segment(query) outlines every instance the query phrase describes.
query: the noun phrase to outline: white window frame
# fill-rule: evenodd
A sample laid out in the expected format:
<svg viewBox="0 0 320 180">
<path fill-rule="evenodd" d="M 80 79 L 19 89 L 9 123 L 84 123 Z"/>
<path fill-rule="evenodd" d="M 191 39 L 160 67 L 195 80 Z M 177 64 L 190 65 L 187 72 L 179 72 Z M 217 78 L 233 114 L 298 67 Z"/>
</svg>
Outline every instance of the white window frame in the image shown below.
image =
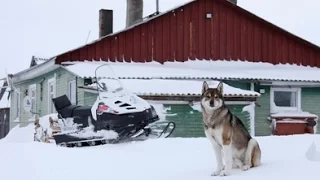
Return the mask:
<svg viewBox="0 0 320 180">
<path fill-rule="evenodd" d="M 16 88 L 18 89 L 15 89 L 14 94 L 14 114 L 13 112 L 14 116 L 14 122 L 20 122 L 21 110 L 21 97 L 20 88 Z"/>
<path fill-rule="evenodd" d="M 32 90 L 36 91 L 35 92 L 34 102 L 35 102 L 34 106 L 32 104 L 31 110 L 33 112 L 29 112 L 30 116 L 29 115 L 29 119 L 34 119 L 36 115 L 37 114 L 33 114 L 37 112 L 37 86 L 36 84 L 32 84 L 30 85 L 29 86 L 28 91 L 28 95 L 30 99 L 31 103 L 32 103 Z M 34 109 L 32 108 L 34 107 Z"/>
<path fill-rule="evenodd" d="M 275 87 L 271 87 L 270 94 L 270 113 L 274 113 L 289 112 L 300 112 L 301 110 L 301 88 L 289 88 Z M 274 100 L 274 93 L 275 91 L 292 92 L 296 92 L 297 107 L 280 107 L 276 106 L 273 100 Z"/>
<path fill-rule="evenodd" d="M 76 80 L 72 80 L 68 82 L 68 97 L 70 101 L 72 104 L 76 104 L 77 102 L 77 98 L 76 91 L 77 93 L 76 88 Z M 74 84 L 74 92 L 71 92 L 71 85 Z M 74 98 L 76 99 L 72 99 L 72 93 L 74 93 Z"/>
<path fill-rule="evenodd" d="M 56 97 L 56 81 L 55 77 L 48 79 L 48 89 L 47 94 L 48 92 L 47 96 L 48 94 L 48 114 L 55 113 L 56 113 L 56 111 L 53 103 L 51 97 L 50 84 L 53 83 L 53 97 Z M 52 106 L 53 112 L 51 112 L 51 104 Z"/>
</svg>

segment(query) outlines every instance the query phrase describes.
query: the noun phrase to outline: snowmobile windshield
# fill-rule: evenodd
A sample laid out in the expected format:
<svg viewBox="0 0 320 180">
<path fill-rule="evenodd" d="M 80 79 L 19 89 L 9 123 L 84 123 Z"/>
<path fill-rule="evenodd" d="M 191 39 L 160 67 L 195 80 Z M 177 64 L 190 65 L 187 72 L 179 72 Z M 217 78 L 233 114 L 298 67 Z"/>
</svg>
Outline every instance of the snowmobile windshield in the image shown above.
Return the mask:
<svg viewBox="0 0 320 180">
<path fill-rule="evenodd" d="M 105 97 L 103 98 L 118 96 L 126 95 L 128 93 L 127 92 L 123 85 L 114 72 L 111 66 L 107 64 L 105 64 L 98 67 L 97 68 L 95 73 L 96 79 L 97 90 L 98 90 L 100 98 L 101 97 Z"/>
</svg>

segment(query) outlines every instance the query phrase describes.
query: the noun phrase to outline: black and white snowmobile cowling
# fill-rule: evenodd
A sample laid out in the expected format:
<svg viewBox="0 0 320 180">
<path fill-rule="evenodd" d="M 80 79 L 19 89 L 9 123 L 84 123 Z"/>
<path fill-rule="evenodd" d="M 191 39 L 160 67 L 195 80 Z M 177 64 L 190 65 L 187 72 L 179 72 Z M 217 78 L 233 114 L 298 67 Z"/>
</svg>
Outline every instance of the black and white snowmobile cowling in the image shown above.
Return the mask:
<svg viewBox="0 0 320 180">
<path fill-rule="evenodd" d="M 58 117 L 64 122 L 64 127 L 61 127 L 62 132 L 53 135 L 56 144 L 63 146 L 72 147 L 93 146 L 103 144 L 110 144 L 134 141 L 141 141 L 154 138 L 166 138 L 171 135 L 175 128 L 175 123 L 166 121 L 160 119 L 154 107 L 145 100 L 135 94 L 130 92 L 125 89 L 120 80 L 115 77 L 106 79 L 100 77 L 108 77 L 104 72 L 110 72 L 110 68 L 108 64 L 104 64 L 99 66 L 98 65 L 95 73 L 96 79 L 94 86 L 97 90 L 97 98 L 92 106 L 83 106 L 72 104 L 66 95 L 63 95 L 52 99 L 55 107 L 58 113 Z"/>
</svg>

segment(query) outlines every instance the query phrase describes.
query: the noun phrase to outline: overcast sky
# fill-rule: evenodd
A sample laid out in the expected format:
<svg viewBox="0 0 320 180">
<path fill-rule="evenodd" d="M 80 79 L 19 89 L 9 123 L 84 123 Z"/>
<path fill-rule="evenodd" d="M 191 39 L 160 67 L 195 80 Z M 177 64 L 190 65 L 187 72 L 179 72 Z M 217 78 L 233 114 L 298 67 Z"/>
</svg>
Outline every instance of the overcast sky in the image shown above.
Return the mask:
<svg viewBox="0 0 320 180">
<path fill-rule="evenodd" d="M 34 55 L 42 57 L 51 57 L 77 47 L 85 44 L 89 32 L 90 30 L 89 42 L 98 38 L 98 13 L 99 9 L 110 9 L 114 10 L 114 31 L 119 31 L 125 27 L 125 22 L 126 0 L 0 0 L 0 59 L 1 63 L 0 68 L 0 78 L 5 77 L 5 69 L 10 73 L 15 73 L 29 67 L 31 56 Z M 270 0 L 261 1 L 253 0 L 238 0 L 239 5 L 277 24 L 294 33 L 307 39 L 320 46 L 320 22 L 320 13 L 318 8 L 320 5 L 320 0 Z M 160 12 L 174 7 L 190 0 L 160 0 Z M 155 12 L 155 0 L 144 0 L 144 16 Z"/>
</svg>

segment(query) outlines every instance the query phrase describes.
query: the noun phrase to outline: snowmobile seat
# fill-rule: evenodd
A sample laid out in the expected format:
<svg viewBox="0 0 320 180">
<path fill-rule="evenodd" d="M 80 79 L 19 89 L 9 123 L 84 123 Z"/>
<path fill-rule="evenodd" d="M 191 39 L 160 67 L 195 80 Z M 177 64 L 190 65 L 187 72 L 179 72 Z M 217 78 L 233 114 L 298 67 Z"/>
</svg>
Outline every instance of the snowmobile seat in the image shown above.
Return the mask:
<svg viewBox="0 0 320 180">
<path fill-rule="evenodd" d="M 64 118 L 74 117 L 75 116 L 74 113 L 74 109 L 79 108 L 77 107 L 81 107 L 82 106 L 75 105 L 72 105 L 68 106 L 58 111 L 59 114 Z"/>
<path fill-rule="evenodd" d="M 80 117 L 82 117 L 87 116 L 85 117 L 91 116 L 91 106 L 78 106 L 80 107 L 75 107 L 77 108 L 73 109 L 73 116 Z"/>
<path fill-rule="evenodd" d="M 64 95 L 57 97 L 52 99 L 52 100 L 57 111 L 63 118 L 66 118 L 73 117 L 73 110 L 76 108 L 81 107 L 77 105 L 72 105 L 70 101 L 66 95 Z"/>
<path fill-rule="evenodd" d="M 66 95 L 64 95 L 54 98 L 52 98 L 52 100 L 57 111 L 61 110 L 62 109 L 71 105 L 72 105 L 70 101 Z"/>
</svg>

